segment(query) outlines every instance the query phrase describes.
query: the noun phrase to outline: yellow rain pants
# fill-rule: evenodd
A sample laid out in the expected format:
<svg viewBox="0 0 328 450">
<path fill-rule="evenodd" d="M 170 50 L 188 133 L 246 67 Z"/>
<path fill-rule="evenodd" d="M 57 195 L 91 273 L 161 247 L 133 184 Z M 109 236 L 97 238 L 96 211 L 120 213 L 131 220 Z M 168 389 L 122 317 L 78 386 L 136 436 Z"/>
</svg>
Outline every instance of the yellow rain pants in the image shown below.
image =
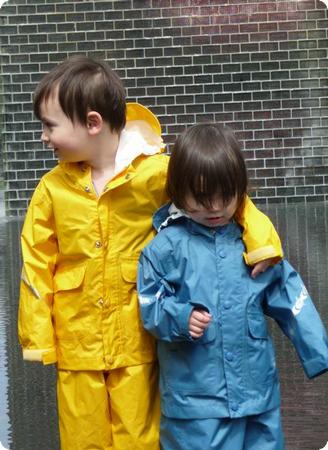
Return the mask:
<svg viewBox="0 0 328 450">
<path fill-rule="evenodd" d="M 99 371 L 80 371 L 58 370 L 57 389 L 61 450 L 159 450 L 159 420 L 160 414 L 158 388 L 157 390 L 158 374 L 157 365 L 151 363 L 115 369 L 107 372 Z"/>
</svg>

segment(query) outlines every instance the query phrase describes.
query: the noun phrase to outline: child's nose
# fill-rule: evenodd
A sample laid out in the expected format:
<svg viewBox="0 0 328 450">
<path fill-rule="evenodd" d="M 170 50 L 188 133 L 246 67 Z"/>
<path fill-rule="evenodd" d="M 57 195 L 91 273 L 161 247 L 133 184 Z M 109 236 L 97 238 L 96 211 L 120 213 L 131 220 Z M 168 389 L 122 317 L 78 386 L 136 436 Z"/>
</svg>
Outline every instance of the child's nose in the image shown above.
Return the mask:
<svg viewBox="0 0 328 450">
<path fill-rule="evenodd" d="M 222 204 L 219 202 L 215 202 L 211 204 L 210 211 L 221 212 L 223 209 Z"/>
<path fill-rule="evenodd" d="M 41 135 L 41 138 L 42 142 L 47 143 L 49 142 L 49 139 L 46 133 L 45 132 L 44 130 Z"/>
</svg>

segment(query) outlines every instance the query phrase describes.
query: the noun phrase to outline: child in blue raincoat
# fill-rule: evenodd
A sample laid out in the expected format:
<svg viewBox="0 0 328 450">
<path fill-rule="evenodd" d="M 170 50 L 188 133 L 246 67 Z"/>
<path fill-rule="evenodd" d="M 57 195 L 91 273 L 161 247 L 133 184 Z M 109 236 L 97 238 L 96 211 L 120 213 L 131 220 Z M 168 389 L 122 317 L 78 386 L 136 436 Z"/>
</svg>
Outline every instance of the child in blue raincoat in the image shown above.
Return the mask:
<svg viewBox="0 0 328 450">
<path fill-rule="evenodd" d="M 294 344 L 306 374 L 312 378 L 328 370 L 328 343 L 327 334 L 313 303 L 299 275 L 287 261 L 283 260 L 254 279 L 243 261 L 244 247 L 241 228 L 234 219 L 235 212 L 245 199 L 247 188 L 246 168 L 238 142 L 229 128 L 214 124 L 200 124 L 187 129 L 177 140 L 169 163 L 167 189 L 173 204 L 162 207 L 154 216 L 154 225 L 160 232 L 142 252 L 138 272 L 139 303 L 145 328 L 158 339 L 158 355 L 160 367 L 161 419 L 161 445 L 163 450 L 283 450 L 284 443 L 281 425 L 279 384 L 273 346 L 264 315 L 272 317 Z"/>
</svg>

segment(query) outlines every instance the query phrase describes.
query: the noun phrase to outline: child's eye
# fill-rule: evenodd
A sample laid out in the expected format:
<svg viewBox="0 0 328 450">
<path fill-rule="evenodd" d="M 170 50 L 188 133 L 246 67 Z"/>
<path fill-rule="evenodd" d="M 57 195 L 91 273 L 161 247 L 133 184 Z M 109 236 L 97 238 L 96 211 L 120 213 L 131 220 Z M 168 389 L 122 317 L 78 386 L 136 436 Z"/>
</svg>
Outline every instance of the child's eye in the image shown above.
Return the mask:
<svg viewBox="0 0 328 450">
<path fill-rule="evenodd" d="M 193 214 L 199 212 L 199 210 L 193 209 L 186 209 L 185 211 L 190 214 Z"/>
<path fill-rule="evenodd" d="M 48 122 L 44 122 L 43 124 L 44 128 L 45 128 L 50 131 L 53 129 L 54 125 L 52 123 Z"/>
</svg>

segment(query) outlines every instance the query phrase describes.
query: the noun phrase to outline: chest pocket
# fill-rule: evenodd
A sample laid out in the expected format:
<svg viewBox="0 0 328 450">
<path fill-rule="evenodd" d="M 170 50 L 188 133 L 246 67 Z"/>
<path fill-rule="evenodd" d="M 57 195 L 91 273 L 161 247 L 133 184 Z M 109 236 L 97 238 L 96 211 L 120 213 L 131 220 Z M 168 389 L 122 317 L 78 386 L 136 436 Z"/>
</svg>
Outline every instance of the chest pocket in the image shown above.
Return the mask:
<svg viewBox="0 0 328 450">
<path fill-rule="evenodd" d="M 85 277 L 86 267 L 84 264 L 83 266 L 67 267 L 63 267 L 58 270 L 55 274 L 54 279 L 54 292 L 56 293 L 62 291 L 73 290 L 79 288 L 83 283 Z"/>
<path fill-rule="evenodd" d="M 120 263 L 120 272 L 121 276 L 120 283 L 120 287 L 121 301 L 125 304 L 130 303 L 133 296 L 135 301 L 137 300 L 136 285 L 137 271 L 138 259 L 136 256 L 131 258 L 121 258 Z"/>
<path fill-rule="evenodd" d="M 258 311 L 257 313 L 249 313 L 247 318 L 248 322 L 247 351 L 247 361 L 251 380 L 259 384 L 267 384 L 272 383 L 273 378 L 276 376 L 276 371 L 275 356 L 272 342 L 268 332 L 268 328 L 266 320 L 262 312 Z"/>
</svg>

